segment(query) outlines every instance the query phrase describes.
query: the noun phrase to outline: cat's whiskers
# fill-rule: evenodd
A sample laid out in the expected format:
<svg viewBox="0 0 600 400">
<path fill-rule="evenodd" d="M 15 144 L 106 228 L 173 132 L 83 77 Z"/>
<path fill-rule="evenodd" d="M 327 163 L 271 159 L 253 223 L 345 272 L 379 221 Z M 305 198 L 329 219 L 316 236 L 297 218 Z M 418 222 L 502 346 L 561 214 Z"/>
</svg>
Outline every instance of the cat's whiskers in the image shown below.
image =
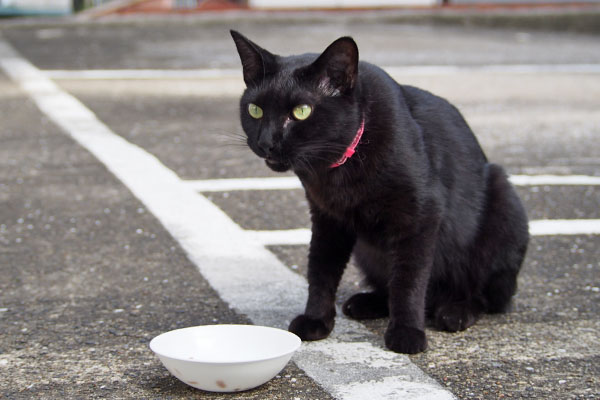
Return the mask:
<svg viewBox="0 0 600 400">
<path fill-rule="evenodd" d="M 215 135 L 225 139 L 220 142 L 217 146 L 222 147 L 227 147 L 246 148 L 248 147 L 246 135 L 236 132 L 224 131 L 212 130 L 207 132 L 210 134 Z"/>
</svg>

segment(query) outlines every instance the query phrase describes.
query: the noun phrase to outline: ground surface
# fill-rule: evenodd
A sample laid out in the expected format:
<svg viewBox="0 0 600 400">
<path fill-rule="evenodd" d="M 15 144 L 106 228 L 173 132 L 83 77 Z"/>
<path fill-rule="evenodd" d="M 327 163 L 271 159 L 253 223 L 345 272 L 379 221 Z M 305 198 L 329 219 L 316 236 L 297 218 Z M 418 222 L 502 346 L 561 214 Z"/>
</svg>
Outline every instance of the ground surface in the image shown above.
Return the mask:
<svg viewBox="0 0 600 400">
<path fill-rule="evenodd" d="M 236 99 L 243 89 L 239 63 L 227 29 L 237 29 L 274 52 L 284 54 L 321 50 L 336 37 L 349 34 L 357 39 L 362 58 L 388 67 L 452 65 L 458 69 L 390 69 L 398 81 L 419 86 L 448 98 L 461 109 L 491 160 L 503 164 L 511 174 L 600 175 L 600 42 L 597 37 L 578 34 L 367 22 L 350 24 L 333 16 L 328 20 L 224 21 L 189 18 L 169 18 L 72 24 L 8 26 L 0 31 L 0 37 L 58 85 L 58 89 L 75 97 L 113 132 L 150 153 L 184 182 L 220 178 L 273 177 L 261 161 L 235 139 L 240 133 Z M 170 376 L 147 347 L 151 337 L 177 327 L 215 323 L 246 323 L 253 319 L 222 299 L 211 280 L 199 273 L 196 265 L 158 217 L 97 159 L 40 110 L 20 83 L 0 70 L 0 330 L 0 395 L 7 398 L 225 398 L 191 389 Z M 486 317 L 463 333 L 451 334 L 429 330 L 429 350 L 409 359 L 458 398 L 600 398 L 600 235 L 560 235 L 533 236 L 512 313 Z M 306 204 L 301 189 L 212 191 L 204 194 L 245 231 L 260 231 L 310 228 Z M 599 219 L 600 186 L 564 184 L 518 186 L 531 220 L 559 219 L 578 220 Z M 249 399 L 328 399 L 332 391 L 299 369 L 300 358 L 268 384 L 238 396 Z M 304 274 L 307 248 L 304 243 L 284 244 L 272 240 L 267 246 L 293 273 Z M 340 303 L 359 287 L 360 278 L 351 267 L 339 292 Z M 380 338 L 388 321 L 376 320 L 365 324 L 366 331 Z M 216 69 L 217 78 L 198 73 L 186 77 L 176 71 Z M 76 73 L 91 70 L 116 70 L 92 79 Z M 148 79 L 131 79 L 131 71 L 155 69 Z M 254 285 L 258 297 L 265 288 Z"/>
</svg>

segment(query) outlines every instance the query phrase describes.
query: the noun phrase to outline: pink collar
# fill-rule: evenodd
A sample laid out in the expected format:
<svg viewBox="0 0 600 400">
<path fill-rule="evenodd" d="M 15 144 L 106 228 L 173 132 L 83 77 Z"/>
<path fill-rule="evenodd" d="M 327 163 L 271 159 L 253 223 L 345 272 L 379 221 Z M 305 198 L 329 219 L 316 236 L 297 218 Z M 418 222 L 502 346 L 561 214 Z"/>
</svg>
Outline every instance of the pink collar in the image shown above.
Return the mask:
<svg viewBox="0 0 600 400">
<path fill-rule="evenodd" d="M 364 131 L 365 120 L 363 119 L 355 137 L 352 142 L 347 148 L 345 152 L 341 158 L 330 166 L 330 168 L 334 168 L 338 167 L 342 165 L 351 157 L 352 157 L 356 150 L 355 150 L 359 143 Z"/>
</svg>

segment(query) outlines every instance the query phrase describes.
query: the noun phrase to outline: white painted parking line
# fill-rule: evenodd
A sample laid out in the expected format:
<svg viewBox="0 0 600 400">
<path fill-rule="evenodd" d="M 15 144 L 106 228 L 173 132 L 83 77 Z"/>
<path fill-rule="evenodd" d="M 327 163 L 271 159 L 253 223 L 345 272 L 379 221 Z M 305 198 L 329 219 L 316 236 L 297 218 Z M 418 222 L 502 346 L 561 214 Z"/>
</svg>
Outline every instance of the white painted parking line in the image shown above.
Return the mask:
<svg viewBox="0 0 600 400">
<path fill-rule="evenodd" d="M 301 312 L 306 299 L 307 285 L 305 279 L 287 268 L 251 234 L 247 234 L 213 203 L 194 190 L 152 155 L 115 134 L 78 100 L 62 90 L 30 63 L 21 57 L 6 43 L 0 40 L 0 68 L 22 88 L 45 114 L 76 141 L 95 156 L 119 179 L 128 187 L 131 191 L 164 226 L 179 243 L 222 299 L 257 324 L 280 327 L 286 327 L 290 318 Z M 356 322 L 340 317 L 330 338 L 323 342 L 305 343 L 294 358 L 297 365 L 337 399 L 362 399 L 367 392 L 370 399 L 454 399 L 453 395 L 411 363 L 409 357 L 387 351 L 375 344 L 380 341 L 362 325 Z"/>
<path fill-rule="evenodd" d="M 294 176 L 288 176 L 284 177 L 252 178 L 230 179 L 198 180 L 189 180 L 183 182 L 190 187 L 199 192 L 239 191 L 254 190 L 283 190 L 298 189 L 302 188 L 302 184 L 298 178 Z"/>
<path fill-rule="evenodd" d="M 553 220 L 533 220 L 529 221 L 530 235 L 535 236 L 565 235 L 600 235 L 600 219 L 557 219 Z M 311 229 L 291 229 L 289 230 L 249 231 L 247 231 L 253 239 L 261 243 L 266 246 L 287 245 L 309 245 L 311 237 Z"/>
<path fill-rule="evenodd" d="M 107 70 L 97 69 L 92 70 L 46 70 L 41 72 L 51 79 L 64 80 L 72 79 L 77 80 L 146 80 L 191 79 L 242 79 L 242 74 L 240 69 L 200 69 L 178 70 L 135 69 Z"/>
<path fill-rule="evenodd" d="M 534 220 L 529 222 L 530 234 L 534 236 L 563 235 L 600 235 L 600 219 L 577 219 L 573 220 L 557 219 L 552 220 Z"/>
<path fill-rule="evenodd" d="M 576 175 L 513 175 L 509 177 L 513 184 L 519 186 L 532 186 L 541 185 L 539 186 L 562 185 L 567 186 L 572 185 L 591 186 L 596 185 L 600 185 L 600 177 L 596 176 Z"/>
<path fill-rule="evenodd" d="M 469 66 L 451 65 L 426 65 L 404 66 L 389 66 L 383 68 L 390 74 L 396 76 L 425 75 L 451 75 L 465 73 L 496 73 L 519 74 L 546 73 L 591 74 L 600 73 L 600 64 L 507 64 L 505 65 L 473 65 Z M 99 69 L 93 70 L 46 70 L 42 72 L 51 79 L 102 80 L 152 79 L 156 80 L 167 79 L 241 79 L 241 69 L 195 69 L 181 70 L 159 69 L 119 69 L 115 70 Z"/>
<path fill-rule="evenodd" d="M 184 183 L 199 192 L 239 191 L 254 190 L 280 190 L 301 189 L 302 185 L 298 178 L 294 176 L 287 176 L 285 177 L 245 178 L 229 179 L 188 180 Z M 515 186 L 570 186 L 574 185 L 585 186 L 589 186 L 600 185 L 600 177 L 595 176 L 577 175 L 511 175 L 509 179 Z"/>
<path fill-rule="evenodd" d="M 311 229 L 302 229 L 279 230 L 265 230 L 261 231 L 257 230 L 249 231 L 245 231 L 256 240 L 265 246 L 274 245 L 305 245 L 310 243 L 311 235 Z"/>
<path fill-rule="evenodd" d="M 497 73 L 520 74 L 545 73 L 562 73 L 575 74 L 579 73 L 586 74 L 593 74 L 600 73 L 600 64 L 498 64 L 496 65 L 475 65 L 465 66 L 443 65 L 407 66 L 402 66 L 386 67 L 385 70 L 391 75 L 403 76 L 408 75 L 451 75 L 465 73 Z"/>
</svg>

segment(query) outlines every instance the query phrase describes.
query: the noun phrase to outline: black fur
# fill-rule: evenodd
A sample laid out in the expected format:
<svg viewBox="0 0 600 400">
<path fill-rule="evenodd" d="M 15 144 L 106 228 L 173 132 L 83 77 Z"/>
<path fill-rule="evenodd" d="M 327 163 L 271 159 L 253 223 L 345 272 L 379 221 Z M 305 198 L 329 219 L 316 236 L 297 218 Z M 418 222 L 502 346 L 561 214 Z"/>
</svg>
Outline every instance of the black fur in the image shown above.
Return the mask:
<svg viewBox="0 0 600 400">
<path fill-rule="evenodd" d="M 516 289 L 516 279 L 528 245 L 528 227 L 526 214 L 502 167 L 488 162 L 474 135 L 458 110 L 444 99 L 414 87 L 399 85 L 380 68 L 358 60 L 358 48 L 349 37 L 339 38 L 320 55 L 312 54 L 284 57 L 271 54 L 236 32 L 231 31 L 242 61 L 247 88 L 241 99 L 241 121 L 251 149 L 275 171 L 293 170 L 302 181 L 310 207 L 312 226 L 308 271 L 309 295 L 305 313 L 293 320 L 289 328 L 305 341 L 326 338 L 334 326 L 336 290 L 351 253 L 374 289 L 370 294 L 360 293 L 347 300 L 343 307 L 344 314 L 357 319 L 390 316 L 384 342 L 392 351 L 415 354 L 426 349 L 425 321 L 428 316 L 438 329 L 453 331 L 463 330 L 474 324 L 483 312 L 505 312 Z M 363 118 L 365 122 L 364 133 L 353 157 L 337 168 L 329 167 L 339 159 L 356 134 Z M 299 104 L 312 105 L 313 112 L 306 120 L 296 121 L 290 111 Z M 264 110 L 263 118 L 255 119 L 248 115 L 248 103 L 254 103 Z"/>
</svg>

